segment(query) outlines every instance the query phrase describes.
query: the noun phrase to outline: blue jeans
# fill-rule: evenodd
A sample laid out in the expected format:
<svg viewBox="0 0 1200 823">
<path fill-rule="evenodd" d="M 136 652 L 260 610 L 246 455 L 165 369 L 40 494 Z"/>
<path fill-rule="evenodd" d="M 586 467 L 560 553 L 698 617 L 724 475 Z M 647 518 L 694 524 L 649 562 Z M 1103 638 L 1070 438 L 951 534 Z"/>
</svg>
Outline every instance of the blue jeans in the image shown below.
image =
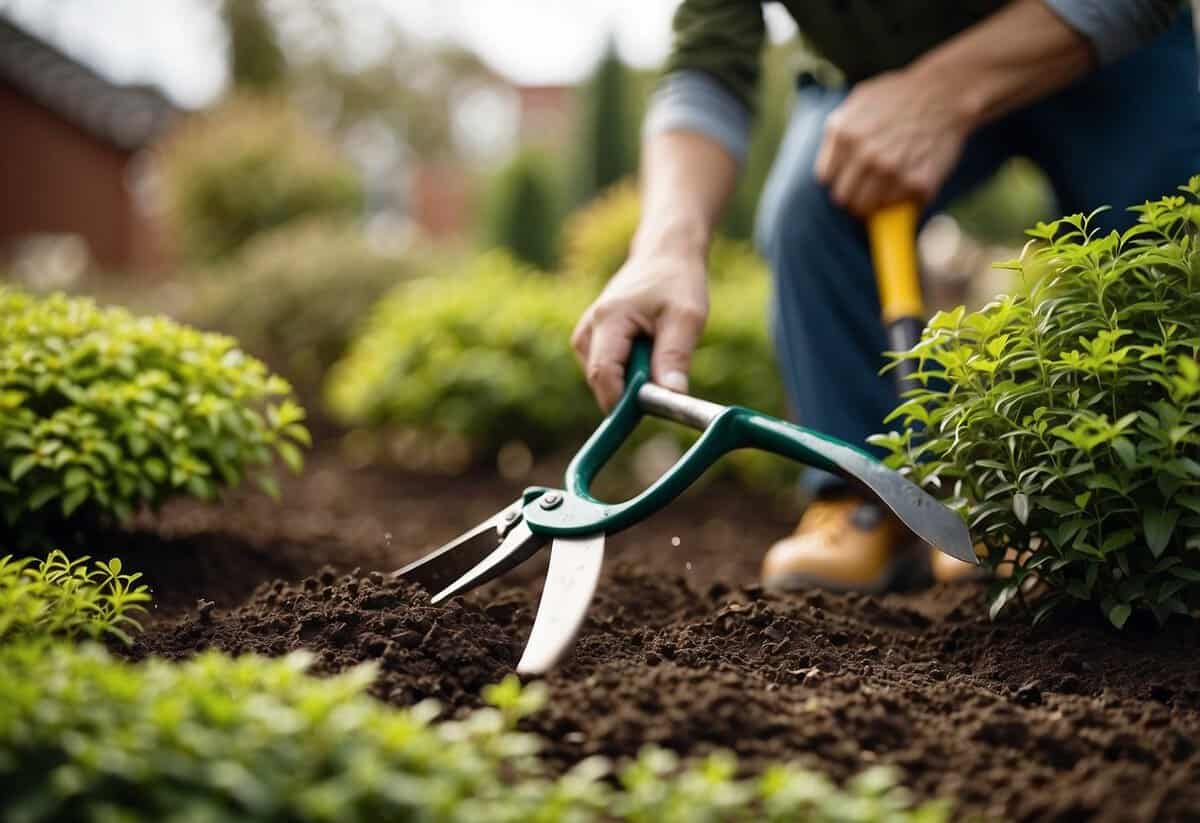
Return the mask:
<svg viewBox="0 0 1200 823">
<path fill-rule="evenodd" d="M 759 206 L 755 242 L 774 274 L 771 330 L 792 413 L 801 424 L 857 445 L 885 429 L 882 420 L 898 403 L 891 377 L 880 375 L 886 343 L 871 260 L 862 223 L 832 202 L 827 189 L 814 178 L 813 166 L 827 116 L 847 94 L 803 82 Z M 1114 207 L 1097 218 L 1102 229 L 1127 227 L 1137 218 L 1124 207 L 1167 195 L 1200 171 L 1200 99 L 1195 41 L 1189 14 L 1184 13 L 1166 33 L 1141 50 L 1046 99 L 980 129 L 969 138 L 961 160 L 926 213 L 927 217 L 985 180 L 1013 155 L 1026 155 L 1046 172 L 1063 213 L 1087 212 L 1105 203 Z M 814 493 L 838 490 L 837 479 L 814 471 L 806 482 Z"/>
</svg>

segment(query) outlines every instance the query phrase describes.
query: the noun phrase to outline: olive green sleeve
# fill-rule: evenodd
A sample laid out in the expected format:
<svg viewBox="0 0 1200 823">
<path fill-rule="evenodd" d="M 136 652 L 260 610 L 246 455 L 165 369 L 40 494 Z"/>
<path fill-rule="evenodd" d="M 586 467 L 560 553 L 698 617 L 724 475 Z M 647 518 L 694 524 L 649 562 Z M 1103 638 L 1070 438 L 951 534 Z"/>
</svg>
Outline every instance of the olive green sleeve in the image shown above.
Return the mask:
<svg viewBox="0 0 1200 823">
<path fill-rule="evenodd" d="M 766 33 L 761 0 L 684 0 L 677 10 L 673 22 L 673 48 L 666 67 L 667 74 L 679 71 L 699 71 L 711 76 L 726 89 L 751 113 L 754 109 L 759 71 L 760 55 L 766 39 Z"/>
</svg>

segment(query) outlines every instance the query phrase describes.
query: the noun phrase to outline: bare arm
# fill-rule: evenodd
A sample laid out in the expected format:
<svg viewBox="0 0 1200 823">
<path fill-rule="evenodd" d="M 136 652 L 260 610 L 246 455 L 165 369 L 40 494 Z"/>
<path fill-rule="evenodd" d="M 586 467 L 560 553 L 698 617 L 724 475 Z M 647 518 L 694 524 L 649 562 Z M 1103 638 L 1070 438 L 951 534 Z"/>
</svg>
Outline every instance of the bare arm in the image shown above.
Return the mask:
<svg viewBox="0 0 1200 823">
<path fill-rule="evenodd" d="M 650 135 L 644 145 L 641 174 L 642 216 L 626 262 L 583 315 L 571 339 L 584 367 L 585 375 L 602 408 L 610 409 L 619 397 L 623 386 L 624 367 L 634 338 L 643 332 L 654 337 L 655 345 L 651 367 L 652 379 L 665 386 L 685 392 L 691 356 L 707 318 L 706 257 L 712 234 L 737 180 L 737 159 L 720 143 L 695 131 L 669 131 Z"/>
<path fill-rule="evenodd" d="M 859 84 L 828 119 L 823 143 L 816 161 L 816 175 L 829 186 L 836 202 L 863 217 L 893 201 L 914 198 L 926 201 L 934 196 L 958 160 L 967 136 L 979 126 L 1057 91 L 1087 73 L 1097 62 L 1089 41 L 1040 0 L 1017 0 L 937 47 L 903 69 L 883 74 Z"/>
</svg>

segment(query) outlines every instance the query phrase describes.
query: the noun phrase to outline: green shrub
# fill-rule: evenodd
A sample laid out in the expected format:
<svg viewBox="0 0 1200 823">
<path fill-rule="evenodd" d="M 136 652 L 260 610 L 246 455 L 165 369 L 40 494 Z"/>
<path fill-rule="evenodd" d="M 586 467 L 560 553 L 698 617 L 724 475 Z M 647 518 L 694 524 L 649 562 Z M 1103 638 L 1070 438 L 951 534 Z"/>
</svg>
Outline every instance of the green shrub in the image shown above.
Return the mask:
<svg viewBox="0 0 1200 823">
<path fill-rule="evenodd" d="M 308 215 L 357 215 L 363 204 L 362 186 L 352 165 L 315 131 L 284 101 L 270 98 L 239 97 L 213 111 L 193 117 L 171 136 L 161 156 L 167 212 L 179 250 L 191 260 L 214 261 L 231 253 L 256 233 Z"/>
<path fill-rule="evenodd" d="M 144 612 L 150 597 L 146 585 L 135 585 L 141 573 L 122 574 L 122 564 L 118 558 L 90 565 L 87 555 L 72 561 L 60 550 L 53 550 L 45 559 L 0 557 L 0 642 L 9 642 L 16 638 L 68 638 L 85 637 L 97 639 L 110 634 L 128 643 L 127 628 L 141 629 L 133 613 Z"/>
<path fill-rule="evenodd" d="M 1052 592 L 1037 617 L 1067 599 L 1095 601 L 1118 627 L 1134 609 L 1148 608 L 1161 619 L 1172 613 L 1195 613 L 1200 602 L 1200 406 L 1200 254 L 1196 240 L 1200 219 L 1200 176 L 1176 195 L 1137 208 L 1142 220 L 1123 234 L 1091 232 L 1088 218 L 1076 215 L 1030 231 L 1036 241 L 1012 267 L 1033 285 L 1028 296 L 1002 297 L 972 315 L 960 309 L 935 316 L 917 348 L 901 357 L 919 360 L 923 375 L 946 379 L 913 391 L 893 414 L 907 429 L 876 439 L 892 451 L 891 463 L 903 466 L 925 485 L 949 487 L 995 567 L 1009 546 L 1033 554 L 1011 580 L 1000 582 L 994 609 L 1020 595 L 1022 578 L 1035 573 Z"/>
<path fill-rule="evenodd" d="M 553 268 L 558 258 L 560 203 L 559 183 L 547 159 L 529 149 L 518 153 L 497 175 L 492 183 L 484 216 L 484 240 L 486 248 L 504 248 L 525 263 L 545 269 Z"/>
<path fill-rule="evenodd" d="M 326 394 L 331 412 L 349 425 L 401 425 L 463 436 L 479 455 L 490 455 L 510 441 L 522 441 L 537 451 L 578 447 L 601 419 L 568 341 L 580 314 L 595 295 L 597 286 L 581 278 L 550 279 L 522 266 L 500 252 L 482 256 L 463 272 L 403 284 L 381 301 L 345 358 L 332 368 Z M 694 359 L 691 392 L 717 402 L 744 404 L 773 414 L 782 412 L 783 400 L 765 329 L 766 279 L 759 268 L 757 274 L 713 283 L 713 314 Z M 749 478 L 759 477 L 760 462 L 743 463 Z"/>
<path fill-rule="evenodd" d="M 587 204 L 575 210 L 567 219 L 564 229 L 564 256 L 563 267 L 566 272 L 603 282 L 610 278 L 626 261 L 640 218 L 640 199 L 634 181 L 626 180 L 603 191 Z"/>
<path fill-rule="evenodd" d="M 5 800 L 4 820 L 16 822 L 144 820 L 350 821 L 371 820 L 488 821 L 697 820 L 944 821 L 947 809 L 934 803 L 909 812 L 909 799 L 887 770 L 870 771 L 841 791 L 819 776 L 794 768 L 776 768 L 760 779 L 735 780 L 735 761 L 719 754 L 681 771 L 667 753 L 651 748 L 621 773 L 619 788 L 602 780 L 608 766 L 598 759 L 587 759 L 561 777 L 549 777 L 536 756 L 539 739 L 515 730 L 515 723 L 545 699 L 539 686 L 522 689 L 514 678 L 489 690 L 494 708 L 479 710 L 460 722 L 431 723 L 437 710 L 430 703 L 396 711 L 363 694 L 373 672 L 367 665 L 321 680 L 303 673 L 308 657 L 298 653 L 278 660 L 207 653 L 180 664 L 155 659 L 139 664 L 120 663 L 96 645 L 39 647 L 18 643 L 0 649 L 0 789 Z"/>
<path fill-rule="evenodd" d="M 159 317 L 137 318 L 118 308 L 99 308 L 92 301 L 55 295 L 40 299 L 12 289 L 0 288 L 0 506 L 6 523 L 26 545 L 42 543 L 65 526 L 64 518 L 89 522 L 110 517 L 125 519 L 140 505 L 156 506 L 173 494 L 184 493 L 212 499 L 222 486 L 235 484 L 251 470 L 262 469 L 257 480 L 270 490 L 275 484 L 269 472 L 275 451 L 296 469 L 302 461 L 296 443 L 307 443 L 302 410 L 289 400 L 289 384 L 237 349 L 231 337 L 205 334 Z"/>
<path fill-rule="evenodd" d="M 600 284 L 608 280 L 625 263 L 640 217 L 640 200 L 635 184 L 628 180 L 610 187 L 589 203 L 573 212 L 566 222 L 564 270 L 569 274 L 586 278 Z M 747 244 L 719 234 L 714 237 L 710 248 L 708 264 L 710 278 L 717 280 L 742 278 L 753 280 L 765 277 L 765 264 Z"/>
<path fill-rule="evenodd" d="M 325 218 L 315 218 L 292 223 L 254 237 L 231 259 L 221 264 L 213 277 L 199 277 L 202 296 L 188 317 L 202 327 L 215 329 L 234 336 L 246 350 L 276 366 L 298 387 L 316 387 L 328 369 L 341 355 L 371 306 L 396 283 L 410 276 L 415 265 L 411 257 L 385 253 L 372 246 L 360 226 L 350 222 Z"/>
</svg>

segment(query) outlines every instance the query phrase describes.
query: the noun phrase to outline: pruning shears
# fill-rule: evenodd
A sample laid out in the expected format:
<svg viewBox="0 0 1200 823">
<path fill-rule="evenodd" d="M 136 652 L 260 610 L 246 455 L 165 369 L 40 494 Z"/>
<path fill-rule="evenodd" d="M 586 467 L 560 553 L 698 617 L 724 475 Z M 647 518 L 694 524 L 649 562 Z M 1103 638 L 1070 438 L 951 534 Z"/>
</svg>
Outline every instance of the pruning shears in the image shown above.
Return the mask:
<svg viewBox="0 0 1200 823">
<path fill-rule="evenodd" d="M 568 464 L 563 488 L 528 487 L 518 499 L 467 532 L 397 572 L 398 576 L 418 583 L 433 594 L 434 604 L 459 595 L 503 575 L 550 544 L 549 568 L 533 627 L 516 671 L 525 674 L 542 674 L 553 666 L 572 643 L 592 599 L 601 572 L 606 536 L 636 524 L 670 503 L 724 454 L 738 448 L 758 448 L 843 476 L 870 491 L 917 536 L 951 556 L 975 564 L 977 560 L 966 525 L 959 516 L 905 478 L 882 465 L 868 453 L 839 440 L 744 407 L 725 406 L 673 391 L 650 382 L 651 341 L 643 337 L 636 341 L 627 367 L 623 397 Z M 646 414 L 680 423 L 703 432 L 676 464 L 638 495 L 621 503 L 603 503 L 588 492 L 593 479 Z"/>
</svg>

